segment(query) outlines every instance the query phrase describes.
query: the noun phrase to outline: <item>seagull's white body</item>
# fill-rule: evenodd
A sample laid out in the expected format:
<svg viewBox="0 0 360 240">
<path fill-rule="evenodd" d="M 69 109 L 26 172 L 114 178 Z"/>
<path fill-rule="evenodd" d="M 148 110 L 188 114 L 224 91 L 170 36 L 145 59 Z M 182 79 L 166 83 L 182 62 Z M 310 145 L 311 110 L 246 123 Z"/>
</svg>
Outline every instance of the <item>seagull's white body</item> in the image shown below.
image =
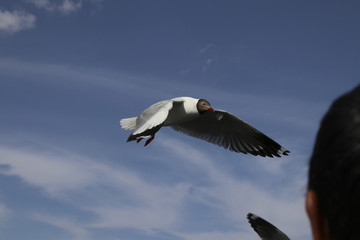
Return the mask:
<svg viewBox="0 0 360 240">
<path fill-rule="evenodd" d="M 200 115 L 196 107 L 197 103 L 200 100 L 195 98 L 187 97 L 177 97 L 179 98 L 175 98 L 168 100 L 162 101 L 165 102 L 167 107 L 171 106 L 170 107 L 169 112 L 165 120 L 163 125 L 166 126 L 170 126 L 183 123 L 198 118 Z"/>
<path fill-rule="evenodd" d="M 188 97 L 179 97 L 168 100 L 164 100 L 156 103 L 152 105 L 142 112 L 138 117 L 122 119 L 120 123 L 123 128 L 128 130 L 131 129 L 135 129 L 132 135 L 136 135 L 153 128 L 159 125 L 166 126 L 170 126 L 186 122 L 194 119 L 200 117 L 200 115 L 196 107 L 197 103 L 199 99 Z M 141 136 L 144 137 L 149 137 L 147 136 Z"/>
<path fill-rule="evenodd" d="M 149 144 L 154 138 L 155 133 L 163 126 L 170 126 L 175 130 L 191 136 L 205 140 L 236 152 L 249 153 L 256 155 L 273 157 L 273 155 L 280 157 L 280 154 L 286 155 L 290 152 L 277 143 L 237 117 L 224 111 L 212 109 L 208 101 L 189 97 L 179 97 L 172 99 L 161 101 L 152 105 L 145 110 L 137 117 L 121 119 L 120 123 L 122 127 L 127 130 L 134 129 L 127 141 L 137 140 L 137 142 L 144 138 L 150 137 L 145 145 Z"/>
</svg>

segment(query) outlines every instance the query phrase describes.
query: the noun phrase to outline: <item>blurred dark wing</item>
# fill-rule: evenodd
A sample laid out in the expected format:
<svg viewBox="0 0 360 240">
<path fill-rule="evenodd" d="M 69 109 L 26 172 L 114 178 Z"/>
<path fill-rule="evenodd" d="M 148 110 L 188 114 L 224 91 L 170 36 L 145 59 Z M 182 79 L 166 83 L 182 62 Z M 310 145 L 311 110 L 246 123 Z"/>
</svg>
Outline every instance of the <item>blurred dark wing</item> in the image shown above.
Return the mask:
<svg viewBox="0 0 360 240">
<path fill-rule="evenodd" d="M 202 114 L 200 118 L 188 122 L 183 124 L 172 126 L 173 129 L 180 132 L 218 145 L 235 152 L 249 153 L 253 155 L 267 156 L 271 157 L 275 156 L 280 157 L 280 154 L 288 155 L 289 151 L 284 148 L 273 140 L 251 126 L 235 116 L 225 111 L 216 110 L 215 112 L 208 111 Z"/>
<path fill-rule="evenodd" d="M 267 221 L 251 213 L 250 212 L 247 216 L 247 217 L 251 226 L 254 230 L 260 237 L 263 240 L 290 240 L 290 238 L 277 228 L 273 225 Z"/>
</svg>

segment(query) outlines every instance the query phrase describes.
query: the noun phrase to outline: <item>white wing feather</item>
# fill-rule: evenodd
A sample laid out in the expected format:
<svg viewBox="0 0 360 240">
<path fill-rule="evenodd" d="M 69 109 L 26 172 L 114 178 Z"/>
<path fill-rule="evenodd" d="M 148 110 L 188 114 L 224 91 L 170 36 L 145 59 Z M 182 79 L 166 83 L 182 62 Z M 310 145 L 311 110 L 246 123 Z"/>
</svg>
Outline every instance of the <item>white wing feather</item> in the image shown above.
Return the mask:
<svg viewBox="0 0 360 240">
<path fill-rule="evenodd" d="M 166 100 L 154 104 L 152 105 L 143 112 L 140 115 L 136 120 L 136 126 L 134 132 L 131 134 L 134 135 L 139 134 L 149 129 L 151 129 L 159 125 L 163 124 L 167 117 L 171 108 L 173 107 L 173 105 L 172 101 Z"/>
</svg>

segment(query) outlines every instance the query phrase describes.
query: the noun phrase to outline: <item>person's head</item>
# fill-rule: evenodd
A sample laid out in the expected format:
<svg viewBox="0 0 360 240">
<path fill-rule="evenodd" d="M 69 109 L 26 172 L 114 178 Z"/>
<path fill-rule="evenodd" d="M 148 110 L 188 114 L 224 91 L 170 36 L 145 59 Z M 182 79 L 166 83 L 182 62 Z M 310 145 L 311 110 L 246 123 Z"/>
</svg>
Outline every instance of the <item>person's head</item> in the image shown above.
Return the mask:
<svg viewBox="0 0 360 240">
<path fill-rule="evenodd" d="M 356 88 L 335 100 L 322 120 L 320 128 L 318 132 L 310 163 L 308 185 L 308 192 L 306 196 L 306 208 L 311 224 L 314 240 L 321 240 L 327 239 L 336 240 L 347 240 L 360 239 L 360 84 Z"/>
</svg>

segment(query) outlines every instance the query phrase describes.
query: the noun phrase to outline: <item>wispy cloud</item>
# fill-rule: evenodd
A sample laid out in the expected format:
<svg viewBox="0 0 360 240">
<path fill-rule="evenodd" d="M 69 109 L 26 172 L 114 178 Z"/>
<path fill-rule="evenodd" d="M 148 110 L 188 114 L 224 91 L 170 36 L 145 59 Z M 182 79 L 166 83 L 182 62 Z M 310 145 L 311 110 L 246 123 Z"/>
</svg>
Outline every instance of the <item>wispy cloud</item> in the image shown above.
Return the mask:
<svg viewBox="0 0 360 240">
<path fill-rule="evenodd" d="M 203 54 L 207 51 L 212 47 L 215 45 L 211 43 L 209 44 L 208 44 L 199 51 L 200 54 Z"/>
<path fill-rule="evenodd" d="M 51 0 L 27 0 L 28 3 L 32 4 L 38 8 L 50 12 L 59 12 L 66 15 L 69 14 L 77 12 L 83 8 L 84 2 L 88 2 L 90 3 L 99 5 L 102 1 L 103 0 L 63 0 L 59 1 Z"/>
<path fill-rule="evenodd" d="M 34 4 L 37 8 L 43 9 L 47 11 L 58 11 L 64 14 L 67 14 L 75 12 L 81 9 L 82 7 L 82 0 L 63 0 L 59 3 L 58 1 L 46 0 L 28 0 L 27 2 Z"/>
<path fill-rule="evenodd" d="M 0 170 L 0 173 L 7 175 L 20 176 L 23 180 L 32 185 L 39 186 L 48 193 L 52 195 L 57 195 L 65 191 L 72 190 L 76 190 L 87 186 L 93 184 L 94 179 L 90 171 L 85 171 L 78 175 L 78 170 L 87 166 L 87 160 L 75 155 L 70 155 L 60 156 L 53 153 L 49 154 L 44 153 L 40 154 L 21 150 L 20 151 L 4 147 L 0 147 L 0 154 L 1 158 L 0 163 L 10 167 L 8 168 L 4 168 Z M 73 160 L 73 164 L 69 162 Z"/>
<path fill-rule="evenodd" d="M 27 13 L 24 11 L 12 11 L 12 12 L 5 10 L 4 11 L 0 10 L 0 31 L 7 34 L 11 34 L 23 30 L 33 28 L 35 25 L 36 18 L 33 14 Z"/>
<path fill-rule="evenodd" d="M 0 223 L 6 219 L 10 214 L 11 211 L 4 205 L 0 203 Z"/>
<path fill-rule="evenodd" d="M 308 225 L 303 206 L 302 189 L 306 172 L 306 168 L 301 169 L 302 174 L 295 176 L 286 184 L 282 184 L 281 190 L 276 187 L 269 189 L 259 186 L 255 184 L 257 176 L 262 171 L 266 171 L 267 165 L 272 169 L 271 165 L 276 165 L 275 170 L 270 170 L 269 174 L 273 174 L 278 177 L 279 173 L 287 170 L 279 168 L 286 168 L 286 160 L 281 160 L 276 163 L 268 162 L 276 159 L 261 159 L 265 162 L 256 175 L 252 177 L 254 183 L 246 179 L 240 180 L 215 165 L 215 161 L 203 153 L 179 141 L 172 139 L 165 140 L 160 140 L 161 144 L 167 148 L 178 157 L 178 160 L 185 161 L 184 164 L 191 164 L 207 174 L 207 176 L 211 183 L 210 187 L 196 187 L 197 191 L 195 198 L 199 201 L 213 208 L 217 208 L 227 217 L 232 220 L 233 224 L 244 225 L 244 217 L 247 211 L 254 211 L 264 216 L 271 216 L 288 232 L 299 237 L 298 239 L 307 235 Z M 255 165 L 254 168 L 259 168 L 259 165 Z M 269 181 L 275 178 L 269 178 Z M 280 162 L 282 166 L 278 166 Z"/>
<path fill-rule="evenodd" d="M 214 60 L 212 58 L 208 58 L 210 59 L 207 59 L 203 65 L 203 69 L 202 70 L 204 74 L 210 67 L 210 66 Z"/>
<path fill-rule="evenodd" d="M 179 233 L 178 235 L 187 240 L 217 240 L 221 239 L 226 240 L 259 240 L 259 237 L 255 235 L 257 234 L 254 232 L 233 232 L 229 232 L 209 231 L 211 232 L 191 233 Z"/>
<path fill-rule="evenodd" d="M 88 231 L 83 225 L 76 222 L 75 220 L 63 217 L 56 216 L 56 217 L 48 215 L 43 215 L 37 213 L 32 216 L 35 220 L 43 222 L 61 229 L 64 230 L 69 233 L 73 236 L 72 240 L 86 240 L 90 239 L 90 237 L 88 233 Z"/>
<path fill-rule="evenodd" d="M 71 85 L 75 83 L 79 83 L 86 84 L 87 87 L 97 87 L 104 88 L 116 91 L 121 91 L 128 95 L 134 95 L 130 92 L 136 92 L 143 97 L 158 95 L 164 94 L 162 90 L 153 83 L 157 82 L 161 85 L 168 86 L 169 83 L 160 81 L 154 78 L 148 77 L 147 78 L 136 76 L 121 72 L 115 72 L 111 70 L 106 71 L 99 69 L 93 71 L 90 69 L 75 68 L 69 65 L 63 64 L 54 64 L 30 62 L 17 59 L 5 58 L 0 58 L 0 68 L 3 74 L 15 75 L 23 79 L 24 76 L 44 76 L 34 78 L 33 80 L 40 83 L 45 83 L 50 82 L 62 85 L 62 84 Z M 51 80 L 49 80 L 49 76 L 51 76 Z"/>
<path fill-rule="evenodd" d="M 24 30 L 34 28 L 37 18 L 34 14 L 26 12 L 23 10 L 7 11 L 9 10 L 0 10 L 0 33 L 11 34 Z M 59 12 L 66 15 L 79 11 L 83 6 L 83 0 L 62 0 L 61 2 L 52 0 L 28 0 L 25 2 L 32 4 L 38 8 L 50 12 Z M 88 2 L 97 3 L 102 1 L 100 0 L 93 0 Z"/>
<path fill-rule="evenodd" d="M 166 228 L 175 223 L 177 214 L 188 188 L 186 184 L 178 184 L 171 186 L 167 185 L 159 186 L 150 184 L 131 171 L 122 167 L 114 168 L 108 165 L 98 163 L 94 160 L 85 158 L 72 154 L 60 153 L 62 154 L 35 152 L 3 147 L 0 147 L 0 164 L 8 167 L 2 169 L 0 173 L 6 175 L 17 176 L 29 184 L 39 187 L 53 198 L 73 204 L 77 207 L 97 214 L 99 220 L 90 225 L 93 227 L 100 227 L 139 228 L 144 230 L 148 230 L 154 228 Z M 89 187 L 93 190 L 91 192 L 87 191 Z M 52 219 L 45 218 L 47 221 Z"/>
<path fill-rule="evenodd" d="M 171 82 L 150 76 L 140 76 L 112 70 L 94 69 L 84 69 L 64 64 L 52 64 L 22 61 L 18 59 L 0 58 L 0 66 L 1 74 L 8 75 L 14 75 L 21 79 L 27 79 L 31 76 L 31 80 L 41 83 L 51 82 L 62 85 L 73 85 L 77 82 L 89 88 L 103 88 L 120 93 L 130 101 L 134 100 L 134 104 L 139 102 L 138 97 L 140 95 L 146 105 L 146 100 L 152 101 L 161 100 L 178 96 L 189 96 L 207 98 L 216 109 L 221 109 L 229 111 L 248 122 L 252 118 L 264 123 L 282 126 L 286 125 L 294 129 L 310 129 L 315 132 L 320 117 L 322 113 L 326 108 L 328 103 L 320 102 L 314 102 L 303 98 L 301 99 L 290 96 L 282 95 L 280 96 L 271 94 L 267 95 L 254 92 L 250 93 L 242 91 L 228 91 L 210 86 L 205 86 L 201 83 L 193 82 L 191 84 L 180 81 L 176 82 Z M 259 128 L 260 131 L 268 132 L 263 128 Z M 137 92 L 136 96 L 132 93 Z M 163 89 L 172 89 L 166 91 Z"/>
<path fill-rule="evenodd" d="M 185 174 L 190 177 L 192 173 L 204 177 L 201 184 L 197 182 L 189 182 L 190 179 L 182 178 L 169 182 L 161 176 L 156 176 L 150 181 L 134 171 L 118 164 L 114 165 L 105 161 L 101 161 L 58 150 L 37 151 L 1 146 L 0 151 L 0 164 L 4 165 L 0 173 L 6 175 L 17 176 L 30 185 L 36 186 L 47 192 L 49 197 L 68 203 L 81 210 L 90 212 L 96 216 L 91 221 L 83 222 L 70 216 L 58 216 L 52 213 L 35 215 L 35 220 L 42 221 L 60 228 L 70 233 L 77 239 L 81 239 L 89 233 L 89 229 L 120 228 L 141 230 L 146 234 L 156 234 L 152 231 L 156 229 L 187 240 L 198 240 L 206 239 L 213 234 L 230 240 L 249 235 L 250 228 L 245 218 L 247 212 L 254 211 L 265 218 L 272 216 L 283 230 L 293 236 L 303 236 L 307 234 L 306 221 L 303 209 L 303 199 L 293 195 L 299 190 L 285 187 L 286 194 L 277 194 L 245 179 L 239 179 L 224 168 L 219 167 L 215 160 L 207 154 L 181 141 L 168 137 L 165 140 L 159 137 L 158 142 L 162 147 L 160 156 L 167 160 L 171 154 L 172 161 L 168 162 L 170 168 L 178 168 L 179 164 L 188 167 L 181 170 L 190 169 Z M 215 225 L 213 230 L 189 231 L 185 228 L 180 227 L 196 218 L 197 213 L 186 206 L 193 203 L 208 208 L 208 214 L 216 216 L 216 221 L 229 223 L 230 231 L 222 231 Z M 296 177 L 289 185 L 299 186 Z M 282 169 L 268 172 L 277 175 Z M 277 169 L 286 166 L 283 162 Z M 211 226 L 215 221 L 208 221 Z"/>
</svg>

